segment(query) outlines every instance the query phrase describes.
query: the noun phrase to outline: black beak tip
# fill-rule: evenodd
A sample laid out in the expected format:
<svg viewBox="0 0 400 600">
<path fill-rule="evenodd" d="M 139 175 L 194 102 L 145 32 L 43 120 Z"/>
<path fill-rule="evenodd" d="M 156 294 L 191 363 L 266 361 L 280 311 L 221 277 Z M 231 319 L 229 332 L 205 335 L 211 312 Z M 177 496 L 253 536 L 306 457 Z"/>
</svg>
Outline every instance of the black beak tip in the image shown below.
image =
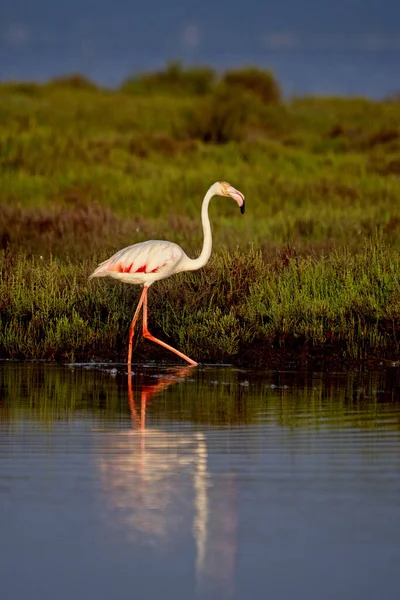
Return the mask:
<svg viewBox="0 0 400 600">
<path fill-rule="evenodd" d="M 245 203 L 243 200 L 243 203 L 241 207 L 240 208 L 241 214 L 244 214 L 245 210 Z"/>
</svg>

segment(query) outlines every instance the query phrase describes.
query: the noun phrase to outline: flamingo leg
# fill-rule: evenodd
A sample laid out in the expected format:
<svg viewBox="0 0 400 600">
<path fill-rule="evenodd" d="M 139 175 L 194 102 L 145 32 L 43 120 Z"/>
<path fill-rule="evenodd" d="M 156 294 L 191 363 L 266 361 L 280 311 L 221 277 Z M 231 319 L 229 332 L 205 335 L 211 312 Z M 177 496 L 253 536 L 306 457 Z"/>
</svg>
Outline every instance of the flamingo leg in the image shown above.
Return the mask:
<svg viewBox="0 0 400 600">
<path fill-rule="evenodd" d="M 199 364 L 194 361 L 184 354 L 171 346 L 160 340 L 156 338 L 149 332 L 147 322 L 147 289 L 145 286 L 143 293 L 144 297 L 143 308 L 143 336 L 148 339 L 160 345 L 173 352 L 193 366 L 197 366 Z"/>
<path fill-rule="evenodd" d="M 147 294 L 147 287 L 144 287 L 143 291 L 139 300 L 132 322 L 130 327 L 129 334 L 128 360 L 128 372 L 132 371 L 131 370 L 132 348 L 133 337 L 135 327 L 142 305 L 144 300 Z"/>
</svg>

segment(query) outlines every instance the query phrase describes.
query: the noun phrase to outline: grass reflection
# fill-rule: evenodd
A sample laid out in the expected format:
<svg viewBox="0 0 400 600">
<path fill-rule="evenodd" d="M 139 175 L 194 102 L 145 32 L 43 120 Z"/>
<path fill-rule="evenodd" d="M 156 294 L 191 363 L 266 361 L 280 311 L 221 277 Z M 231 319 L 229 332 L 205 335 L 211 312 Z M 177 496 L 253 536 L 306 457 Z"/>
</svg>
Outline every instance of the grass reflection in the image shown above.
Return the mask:
<svg viewBox="0 0 400 600">
<path fill-rule="evenodd" d="M 134 367 L 134 374 L 128 379 L 124 367 L 104 364 L 62 366 L 44 363 L 19 363 L 5 362 L 0 364 L 0 421 L 4 423 L 28 418 L 49 424 L 56 421 L 90 417 L 115 427 L 117 421 L 124 425 L 131 419 L 133 427 L 144 427 L 146 418 L 154 426 L 176 423 L 223 427 L 271 421 L 285 427 L 318 427 L 323 425 L 350 427 L 400 427 L 400 371 L 396 369 L 370 373 L 263 372 L 242 370 L 229 367 L 204 367 L 200 368 L 147 366 Z"/>
</svg>

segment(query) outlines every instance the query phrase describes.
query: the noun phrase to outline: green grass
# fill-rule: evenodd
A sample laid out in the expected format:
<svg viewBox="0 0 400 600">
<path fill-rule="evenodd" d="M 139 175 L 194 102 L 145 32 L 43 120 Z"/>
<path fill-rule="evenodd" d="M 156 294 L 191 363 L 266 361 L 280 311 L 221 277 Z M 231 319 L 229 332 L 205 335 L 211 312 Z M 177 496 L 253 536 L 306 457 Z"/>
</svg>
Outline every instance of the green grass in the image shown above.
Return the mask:
<svg viewBox="0 0 400 600">
<path fill-rule="evenodd" d="M 399 274 L 400 260 L 397 252 L 385 246 L 381 240 L 372 240 L 355 255 L 343 248 L 318 259 L 298 255 L 289 249 L 268 264 L 256 250 L 217 253 L 204 269 L 159 282 L 150 289 L 150 326 L 154 334 L 168 341 L 198 361 L 230 361 L 244 365 L 260 366 L 275 364 L 277 355 L 303 365 L 315 359 L 320 365 L 333 360 L 349 364 L 370 359 L 391 360 L 399 354 L 400 292 Z M 140 289 L 113 281 L 87 281 L 93 265 L 89 261 L 73 262 L 63 259 L 42 259 L 2 255 L 0 287 L 0 345 L 3 357 L 63 359 L 125 359 L 128 330 Z M 164 350 L 139 338 L 134 358 L 171 358 Z"/>
<path fill-rule="evenodd" d="M 400 101 L 372 102 L 362 98 L 297 98 L 285 103 L 279 100 L 279 87 L 270 75 L 247 69 L 218 78 L 208 69 L 183 70 L 179 65 L 170 65 L 165 72 L 128 80 L 116 91 L 99 88 L 81 76 L 60 78 L 46 84 L 22 83 L 0 84 L 0 231 L 1 265 L 0 294 L 0 354 L 4 357 L 84 358 L 125 357 L 127 332 L 139 289 L 108 281 L 86 281 L 97 262 L 123 246 L 148 239 L 171 239 L 194 256 L 201 246 L 200 205 L 206 189 L 216 180 L 228 180 L 245 194 L 247 209 L 243 218 L 232 202 L 216 197 L 210 207 L 215 250 L 210 264 L 200 272 L 183 275 L 155 284 L 150 291 L 150 322 L 153 332 L 198 360 L 228 360 L 241 364 L 266 364 L 272 360 L 321 361 L 398 360 L 398 255 L 400 235 Z M 143 358 L 170 358 L 162 349 L 140 341 L 136 353 Z"/>
</svg>

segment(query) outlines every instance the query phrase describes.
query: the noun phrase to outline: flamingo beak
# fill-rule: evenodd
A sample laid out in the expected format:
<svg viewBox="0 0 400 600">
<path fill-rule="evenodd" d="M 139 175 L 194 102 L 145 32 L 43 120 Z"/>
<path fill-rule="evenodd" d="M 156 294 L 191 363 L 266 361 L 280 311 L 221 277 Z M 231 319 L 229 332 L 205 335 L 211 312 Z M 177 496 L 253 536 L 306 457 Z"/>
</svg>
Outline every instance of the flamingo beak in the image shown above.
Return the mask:
<svg viewBox="0 0 400 600">
<path fill-rule="evenodd" d="M 242 215 L 245 211 L 245 198 L 243 194 L 238 190 L 232 186 L 228 186 L 230 187 L 227 190 L 227 194 L 237 202 L 240 208 Z"/>
</svg>

